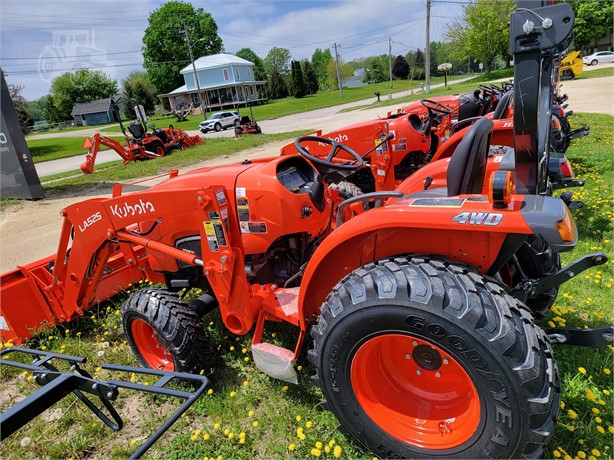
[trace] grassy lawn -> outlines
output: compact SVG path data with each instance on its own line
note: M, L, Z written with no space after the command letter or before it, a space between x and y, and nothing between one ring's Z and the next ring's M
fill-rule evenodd
M32 158L35 163L80 155L84 155L87 151L82 148L85 138L81 136L77 137L55 138L31 140L26 139ZM120 141L123 145L124 141L123 136L119 137L115 136L110 136L115 140ZM101 145L101 150L105 150L108 148Z
M584 69L585 71L576 77L577 80L592 78L596 78L610 76L614 76L614 67L609 67L601 68L594 70L586 71L586 66Z
M211 392L199 400L150 451L149 457L158 458L369 458L373 457L337 430L338 423L332 413L320 409L321 392L309 382L314 370L303 353L298 362L299 384L295 386L271 379L255 369L250 352L251 335L233 338L225 329L217 311L206 316L205 326L215 345L219 365L210 376ZM574 211L581 241L574 251L562 255L564 264L590 252L605 251L611 260L603 266L586 272L562 286L553 310L543 322L543 326L594 327L613 323L612 288L614 284L613 205L611 154L613 117L593 114L577 114L570 120L574 126L591 125L590 137L574 141L567 153L578 177L586 181L585 187L573 189L575 198L585 200L585 208ZM168 398L136 395L124 390L117 403L120 413L126 414L126 428L117 434L110 431L71 396L56 406L64 415L39 417L0 445L0 457L5 458L127 457L159 426L177 405ZM544 458L612 458L613 408L612 360L614 348L596 349L554 345L562 383L561 412L554 439L545 453ZM41 334L27 343L31 348L47 349L89 358L86 368L97 378L109 379L114 376L98 367L103 363L137 365L123 335L119 309L131 291L142 286L136 286L87 314L84 319L69 327L62 326ZM91 176L83 176L51 185L51 189L103 181L153 174L212 154L221 155L232 153L224 148L229 142L223 139L211 139L203 146L154 161L102 170ZM30 373L7 372L2 377L3 386L29 393L37 388ZM267 327L267 340L275 341L290 335L289 329L280 324ZM246 137L231 144L234 151L259 142L260 136ZM282 139L282 135L262 136L262 140ZM148 378L135 377L138 381L152 383Z

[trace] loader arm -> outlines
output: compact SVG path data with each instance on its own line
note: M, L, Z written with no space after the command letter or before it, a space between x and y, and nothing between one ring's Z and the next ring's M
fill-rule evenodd
M69 206L61 212L64 219L56 259L50 257L2 275L0 329L4 341L11 339L17 344L36 333L35 328L47 327L79 317L94 304L108 298L140 280L164 282L160 272L170 264L178 267L177 262L202 267L219 299L223 318L233 323L233 332L244 333L251 327L255 317L243 263L243 250L239 228L234 214L227 209L228 198L224 187L213 187L151 191L129 195L121 195L120 187L116 186L113 197L108 199L92 199ZM176 248L167 237L178 230L200 235L202 257ZM214 233L208 230L216 226Z
M104 145L115 151L122 159L124 164L128 163L133 160L132 151L129 147L127 148L123 146L117 141L109 137L101 135L100 133L96 133L93 138L90 146L86 155L86 161L81 166L81 170L86 174L92 174L94 170L94 166L96 161L97 155L100 150L100 144Z

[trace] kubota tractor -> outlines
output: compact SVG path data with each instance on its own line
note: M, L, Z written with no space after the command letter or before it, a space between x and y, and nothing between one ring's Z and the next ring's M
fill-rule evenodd
M577 240L576 226L564 201L544 194L552 94L552 56L571 42L574 13L567 3L532 9L526 1L520 0L511 20L510 46L517 62L515 91L523 93L523 110L514 114L515 171L488 171L487 159L494 122L483 117L472 125L450 158L427 165L424 170L446 163L446 183L424 190L424 180L412 175L397 190L366 194L336 205L337 193L331 186L362 166L364 154L328 138L315 139L331 148L325 158L313 157L306 148L314 139L297 139L298 154L201 169L180 175L174 172L168 180L144 192L123 195L117 185L112 198L88 200L66 207L58 254L2 275L3 339L24 340L33 328L79 317L94 303L142 278L165 283L167 288L151 287L133 293L121 309L126 336L141 364L160 370L195 371L209 368L212 356L201 316L217 308L228 331L240 335L253 331L252 352L256 367L274 378L296 382L295 363L309 334L313 340L308 356L315 369L313 381L321 388L328 406L347 432L379 457L488 458L539 457L553 434L560 401L558 371L546 331L537 326L524 301L530 294L546 292L588 268L606 262L604 253L590 254L551 275L509 287L505 275L518 250L528 237L539 236L556 252L572 250ZM269 321L284 321L296 327L296 341L289 349L261 341ZM355 201L376 200L376 207L346 219L345 210ZM176 291L193 287L201 288L205 293L190 304L180 298ZM587 330L573 333L601 343L603 331ZM547 19L550 27L535 27L535 17ZM339 151L351 156L352 161L336 161Z

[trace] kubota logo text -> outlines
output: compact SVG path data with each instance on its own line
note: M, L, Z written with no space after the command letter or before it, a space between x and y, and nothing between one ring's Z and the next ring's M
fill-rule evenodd
M348 141L350 139L349 138L346 134L340 133L341 134L337 134L337 136L333 138L332 137L328 137L329 140L339 143L343 143ZM318 144L323 146L328 144L326 144L321 142L318 142Z
M140 198L139 203L132 205L124 202L123 206L118 205L110 206L111 213L115 216L121 218L155 212L154 205L149 201L145 202Z

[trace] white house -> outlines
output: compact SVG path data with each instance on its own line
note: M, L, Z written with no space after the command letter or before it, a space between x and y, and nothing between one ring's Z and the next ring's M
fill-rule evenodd
M194 62L202 96L205 101L206 110L212 111L226 108L243 106L267 101L266 86L266 81L255 81L254 76L254 64L246 60L231 54L222 53L199 58ZM189 106L192 103L196 107L201 106L192 63L180 71L184 78L185 84L167 94L162 94L157 97L168 99L171 107L175 109Z

